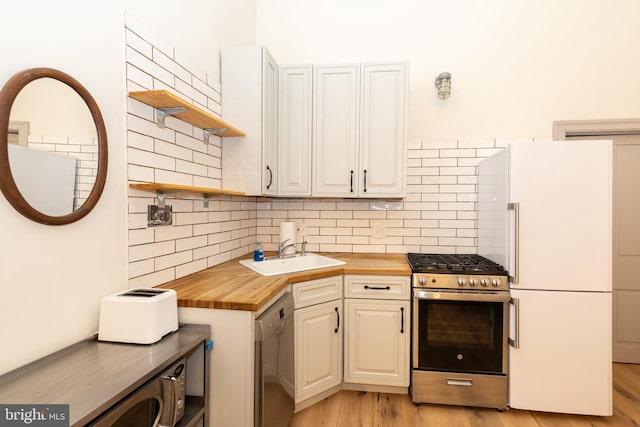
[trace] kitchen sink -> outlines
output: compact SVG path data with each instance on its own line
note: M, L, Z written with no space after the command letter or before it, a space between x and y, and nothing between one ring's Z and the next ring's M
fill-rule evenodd
M263 261L243 260L239 261L239 263L264 276L270 276L309 270L336 266L345 264L345 262L317 254L309 253L305 255L298 254L294 256L290 256L283 258L268 258Z

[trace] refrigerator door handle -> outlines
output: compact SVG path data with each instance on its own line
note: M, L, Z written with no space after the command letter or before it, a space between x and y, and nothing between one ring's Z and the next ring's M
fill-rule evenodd
M519 242L520 238L519 233L519 203L508 203L507 208L509 210L514 211L514 225L513 229L514 233L514 273L509 276L509 281L516 285L519 283Z
M514 338L509 337L508 339L509 345L516 349L520 348L519 347L519 298L511 298L509 304L514 306L514 311L513 316L511 316L513 327Z

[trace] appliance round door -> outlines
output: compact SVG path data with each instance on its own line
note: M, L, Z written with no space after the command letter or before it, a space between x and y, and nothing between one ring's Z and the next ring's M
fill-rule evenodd
M170 402L165 402L162 379L157 378L137 391L130 397L123 401L90 425L98 427L123 427L127 426L146 427L157 427L160 425L171 425L171 415L165 406L170 406Z

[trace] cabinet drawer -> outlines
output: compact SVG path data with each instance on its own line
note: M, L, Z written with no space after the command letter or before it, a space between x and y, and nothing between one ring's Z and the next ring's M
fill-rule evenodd
M293 284L293 289L294 305L295 309L342 298L343 275L302 282Z
M387 299L410 299L410 276L363 275L345 275L345 298L352 298Z

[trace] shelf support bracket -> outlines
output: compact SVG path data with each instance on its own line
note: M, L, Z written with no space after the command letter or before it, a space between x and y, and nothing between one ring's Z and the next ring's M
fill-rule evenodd
M209 144L209 137L212 135L219 135L227 131L227 127L224 127L220 128L203 129L203 140L205 144Z
M203 206L204 208L208 208L209 206L209 196L205 193L203 193L203 199L202 197L203 202Z
M162 191L157 191L157 195L158 205L159 208L164 209L166 196Z
M166 116L174 115L188 111L186 107L176 107L174 108L157 108L155 111L156 121L159 128L165 128L165 120Z

